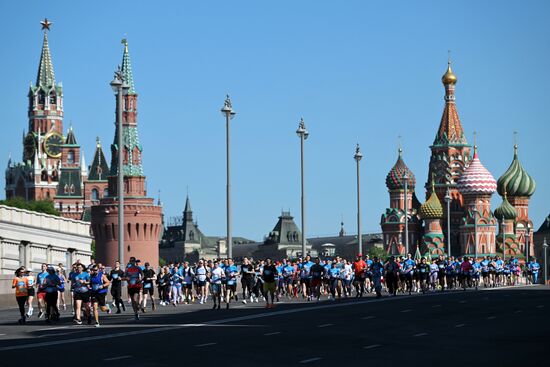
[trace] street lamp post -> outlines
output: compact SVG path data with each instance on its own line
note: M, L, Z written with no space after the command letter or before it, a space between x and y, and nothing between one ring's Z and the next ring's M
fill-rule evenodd
M117 185L118 207L118 261L124 266L125 262L124 261L124 188L123 155L123 135L122 131L123 127L123 99L129 89L129 86L126 82L120 66L119 66L113 79L110 84L117 97L116 108L117 137L118 161Z
M477 225L478 219L478 214L477 203L474 205L476 205L473 211L474 213L474 257L475 255L474 259L477 259L478 243L478 223Z
M227 257L232 259L232 249L233 245L232 234L232 223L231 200L231 193L230 148L230 120L233 119L236 114L232 107L232 104L229 95L227 95L222 108L221 109L221 113L225 116L226 120L226 213L227 235Z
M502 234L502 238L503 244L502 243L503 255L503 261L504 263L506 259L505 246L506 237L505 234L505 219L503 214L501 221Z
M548 246L546 238L544 238L544 241L542 246L543 248L544 269L544 285L547 285L548 281L548 271L547 256L547 252Z
M357 227L358 249L358 253L362 255L362 244L361 221L360 198L360 162L363 156L360 150L359 144L357 144L355 151L354 158L356 162L357 180Z
M527 268L529 261L529 252L530 232L530 226L528 222L527 225L526 231L525 246L525 264L526 268ZM527 275L526 280L526 285L527 285L529 281L529 277Z
M305 196L304 173L304 141L308 138L309 134L305 126L303 118L302 117L298 128L296 132L300 139L301 155L301 216L302 238L301 244L302 246L302 257L306 257L306 234L305 203Z
M407 174L405 174L403 178L404 178L404 200L405 222L405 245L406 255L410 254L409 253L409 246L408 225L408 182L409 178Z
M450 259L451 255L451 229L450 210L450 206L452 198L451 199L450 191L448 188L446 193L445 200L445 201L447 205L447 238L448 256Z

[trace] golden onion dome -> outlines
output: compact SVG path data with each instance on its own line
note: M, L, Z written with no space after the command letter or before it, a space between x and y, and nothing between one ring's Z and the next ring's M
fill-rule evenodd
M451 63L450 60L448 63L448 67L446 72L442 77L442 83L445 85L452 85L456 84L457 80L457 78L455 74L453 72L451 68Z
M435 192L435 184L432 179L432 187L431 194L429 198L425 203L421 205L419 212L420 217L423 219L438 219L443 218L444 213L443 212L443 208Z

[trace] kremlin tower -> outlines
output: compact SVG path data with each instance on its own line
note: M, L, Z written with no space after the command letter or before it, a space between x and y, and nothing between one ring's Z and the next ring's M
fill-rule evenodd
M154 199L147 197L145 186L145 177L142 165L142 147L139 140L137 121L137 94L135 90L127 41L123 39L124 49L121 72L129 88L128 93L124 96L122 130L124 144L123 148L124 202L124 225L125 229L124 244L125 260L133 256L144 261L148 261L154 266L158 265L159 256L158 241L162 226L162 208L154 204ZM115 130L115 137L111 149L112 156L110 172L107 178L108 182L108 196L100 199L98 205L92 206L91 210L92 228L96 242L96 260L110 266L118 259L118 199L119 191L117 185L118 165L118 148L117 142L118 126Z
M435 180L435 191L440 202L444 202L447 191L452 199L450 206L451 224L451 243L454 250L460 242L459 235L459 229L464 212L464 205L462 196L457 187L457 181L469 164L470 156L470 147L467 142L456 107L455 98L455 86L458 80L451 68L451 63L449 59L447 70L441 79L445 89L445 106L438 130L432 145L428 177ZM426 185L426 199L430 195L432 183L428 181ZM446 233L447 221L443 220L444 232ZM444 205L444 218L447 218L446 207Z
M389 172L386 178L386 183L390 196L390 206L381 217L381 225L383 233L383 241L385 245L386 253L395 255L399 254L403 255L406 253L405 230L405 199L407 203L408 222L409 252L413 253L418 244L420 229L420 224L416 214L419 204L415 194L415 188L416 180L414 175L406 165L402 158L402 149L398 150L398 158L395 164ZM405 182L407 182L407 192L405 195Z
M460 228L461 242L461 254L481 256L487 254L496 254L495 234L496 230L496 220L491 210L491 198L497 187L496 181L492 175L482 164L479 159L477 151L477 146L474 146L474 157L464 172L459 178L456 186L463 198L465 210Z
M533 178L526 172L518 158L518 146L514 144L514 157L508 169L499 179L497 185L498 193L503 197L506 193L509 203L516 209L516 215L514 219L515 234L522 253L525 254L526 239L529 237L528 241L529 245L529 254L535 254L533 236L533 232L529 231L529 236L527 236L527 228L533 229L533 223L529 217L529 213L528 209L530 197L534 194L536 188L536 184Z

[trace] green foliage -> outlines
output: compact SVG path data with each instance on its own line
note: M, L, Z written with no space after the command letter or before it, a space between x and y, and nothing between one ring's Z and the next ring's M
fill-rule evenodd
M383 248L376 247L372 247L368 249L368 252L367 252L370 258L371 259L373 259L375 257L377 257L385 261L388 256L386 252Z
M159 257L159 266L165 266L167 262L166 261L165 259Z
M91 245L91 250L93 259L94 258L96 257L96 244L95 240L92 240Z
M53 201L48 200L30 201L27 202L26 200L20 197L16 197L0 201L0 205L4 205L21 209L23 209L52 215L59 216L60 214L54 207Z

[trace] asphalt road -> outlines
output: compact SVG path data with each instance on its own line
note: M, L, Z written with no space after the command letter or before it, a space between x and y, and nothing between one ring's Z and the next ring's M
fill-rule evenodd
M282 366L298 365L333 366L339 365L417 366L515 366L548 361L550 337L550 287L532 286L525 287L393 297L376 300L372 297L331 302L282 302L273 310L264 310L261 304L233 304L230 310L211 310L208 306L194 305L160 308L157 312L144 314L139 322L134 322L130 313L119 315L101 315L102 327L72 326L68 312L57 325L48 325L42 320L31 319L26 326L15 325L17 310L0 310L0 361L4 363L77 364L81 366L104 364L140 366L194 365L199 366L223 365L234 366Z

